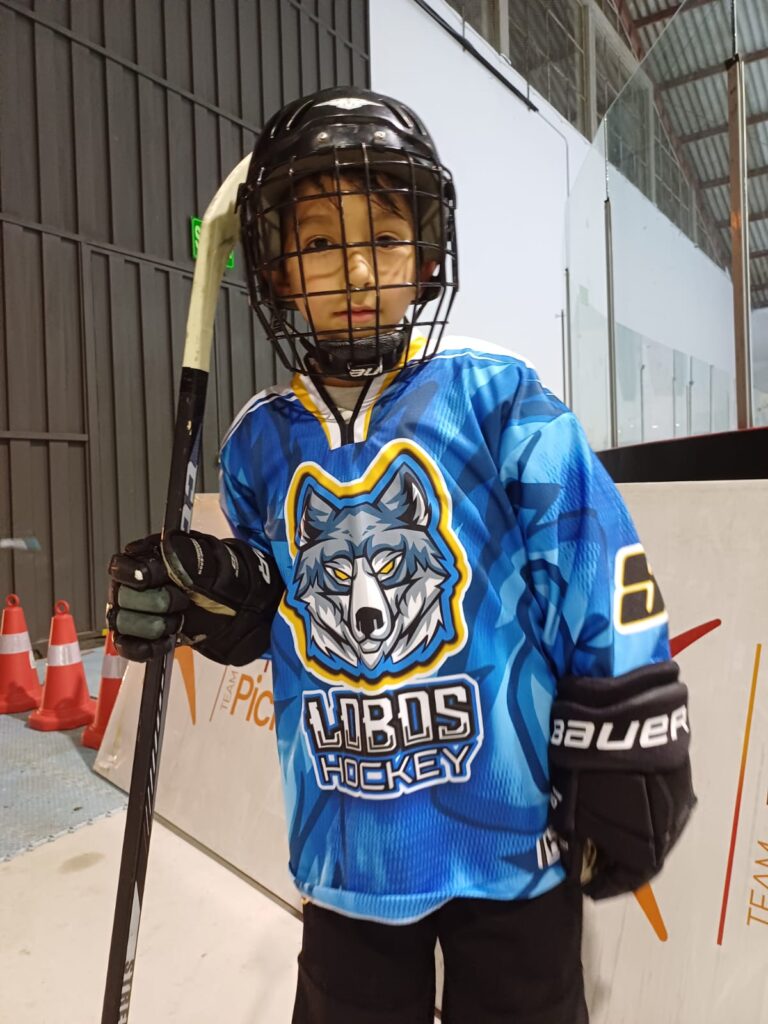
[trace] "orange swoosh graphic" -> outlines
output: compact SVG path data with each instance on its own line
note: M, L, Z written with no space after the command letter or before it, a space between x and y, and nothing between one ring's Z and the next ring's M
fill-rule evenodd
M666 942L668 938L668 933L665 925L652 888L650 884L646 884L633 894L645 914L655 933L661 942Z
M721 619L714 619L691 629L670 639L670 650L673 657L705 635L721 625Z
M187 646L178 646L174 653L174 659L180 669L184 683L191 718L193 725L196 724L196 700L195 679L194 656L192 648Z

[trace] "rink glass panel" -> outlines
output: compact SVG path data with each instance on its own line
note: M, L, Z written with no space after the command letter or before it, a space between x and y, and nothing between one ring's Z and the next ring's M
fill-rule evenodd
M692 169L691 148L700 147L699 159L714 162L708 177L714 178L728 167L728 135L705 135L729 120L725 70L679 88L664 84L692 73L692 60L723 66L732 49L727 5L685 5L671 21L608 110L569 197L566 221L573 406L597 449L731 428L736 425L733 306L730 236L721 223L729 217L729 187L703 191ZM753 313L768 350L768 314Z

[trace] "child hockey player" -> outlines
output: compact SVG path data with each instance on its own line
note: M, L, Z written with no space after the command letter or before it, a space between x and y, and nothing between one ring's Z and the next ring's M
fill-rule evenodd
M109 618L122 654L141 661L169 648L171 635L221 663L243 664L271 650L278 743L289 831L291 872L306 902L294 1023L425 1024L433 1019L435 942L439 939L446 964L442 1019L448 1024L578 1024L587 1020L580 954L582 891L597 899L634 890L658 872L694 806L688 756L687 692L670 657L664 603L627 511L573 416L521 358L467 339L440 340L457 283L454 185L420 119L401 102L346 86L296 100L270 119L257 143L239 201L252 305L293 380L254 396L234 421L221 451L221 500L234 538L174 534L172 560L165 565L155 536L133 544L112 560L113 595Z

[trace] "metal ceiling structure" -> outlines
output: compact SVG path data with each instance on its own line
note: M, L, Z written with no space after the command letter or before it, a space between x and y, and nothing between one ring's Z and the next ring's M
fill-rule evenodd
M729 275L732 291L736 421L739 428L754 425L754 402L768 397L768 343L765 314L755 318L755 311L768 309L768 0L530 0L448 0L464 20L501 52L532 89L590 139L600 159L605 161L605 238L608 284L608 393L616 402L616 326L612 309L614 297L610 165L698 248ZM611 410L611 443L618 444L616 409ZM426 9L429 0L415 0Z
M657 106L682 164L694 178L693 183L726 252L731 249L731 219L728 68L727 62L732 50L724 48L725 42L732 40L732 0L690 0L686 3L671 3L667 0L613 0L637 59L642 61L680 10L685 20L685 46L656 46L652 56L652 75ZM764 0L742 0L737 4L738 26L737 49L744 66L746 107L751 309L768 307L768 3Z

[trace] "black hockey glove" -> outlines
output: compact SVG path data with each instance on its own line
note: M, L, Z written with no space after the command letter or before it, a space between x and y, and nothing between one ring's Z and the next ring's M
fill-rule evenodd
M688 753L690 737L687 710L687 687L678 680L678 666L671 661L645 667L615 678L568 677L561 680L552 711L552 729L549 751L551 790L550 824L558 836L563 863L570 878L582 882L585 893L597 900L636 890L656 875L682 831L695 804Z
M168 562L164 560L159 533L128 544L123 552L113 555L109 567L111 582L107 621L114 634L116 649L127 659L143 662L171 650L174 633L178 643L192 646L207 657L222 664L243 665L261 655L269 645L271 625L284 589L275 561L236 538L220 539L197 532L173 531L166 539Z

